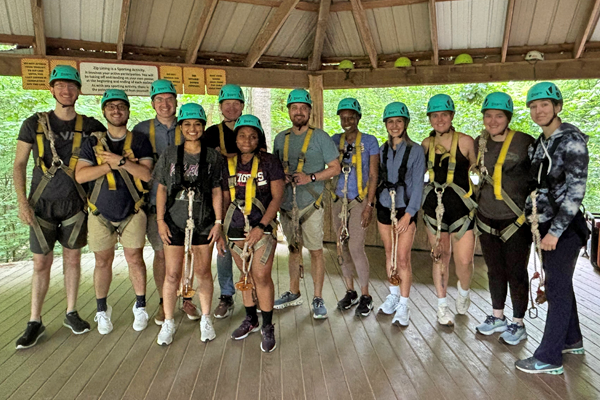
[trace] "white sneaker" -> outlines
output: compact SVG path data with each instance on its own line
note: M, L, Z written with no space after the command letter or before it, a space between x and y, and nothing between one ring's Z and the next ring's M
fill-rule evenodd
M466 314L469 308L471 302L470 297L470 293L466 296L462 296L460 292L460 282L458 282L457 285L458 294L456 300L456 310L457 314Z
M103 335L110 333L113 329L113 325L111 321L112 307L107 305L107 310L102 312L97 312L94 321L97 322L97 328L99 333Z
M381 305L380 305L378 309L378 313L382 313L388 315L390 315L394 313L398 307L400 298L397 295L393 294L389 294L386 298L385 302Z
M173 336L176 330L175 324L173 319L169 320L165 319L163 323L160 331L158 335L157 342L160 345L167 345L171 344L173 340Z
M147 312L146 311L145 307L143 307L137 308L135 303L132 310L134 315L133 329L138 332L144 330L147 326L149 317Z
M200 325L201 337L201 341L203 342L207 342L212 340L215 339L216 335L212 322L208 316L203 315L201 319Z
M400 304L399 304L396 310L394 317L392 321L392 324L398 326L405 327L409 325L410 310L408 305Z
M453 318L452 315L449 310L447 304L443 304L445 305L438 306L437 316L439 324L447 326L453 326L454 324Z

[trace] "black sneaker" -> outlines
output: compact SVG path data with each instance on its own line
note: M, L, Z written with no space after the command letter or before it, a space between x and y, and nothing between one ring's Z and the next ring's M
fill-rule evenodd
M231 334L231 338L235 340L241 340L246 338L250 333L259 331L259 324L257 319L254 323L251 317L247 315L238 328Z
M373 308L373 301L371 296L369 295L361 295L358 307L356 308L355 313L356 316L362 316L364 317L368 316Z
M35 346L39 338L43 335L45 331L45 327L42 323L40 318L40 322L34 321L28 321L26 330L22 336L17 340L16 345L16 349L25 349Z
M276 349L276 343L273 323L268 325L264 325L261 332L262 334L261 350L264 352L269 353Z
M77 311L70 312L72 313L67 313L63 322L64 326L71 329L73 333L78 335L86 333L90 331L90 325L88 322L81 319Z
M359 302L359 299L356 291L352 290L348 290L346 293L345 297L338 302L337 306L339 310L348 310Z

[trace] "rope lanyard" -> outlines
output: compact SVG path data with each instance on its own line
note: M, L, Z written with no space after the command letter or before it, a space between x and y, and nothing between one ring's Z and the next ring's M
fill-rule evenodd
M534 260L534 273L530 281L530 298L531 306L529 310L529 316L533 319L538 317L538 311L534 304L536 303L542 305L547 300L545 292L545 276L543 268L543 262L541 244L541 235L539 229L539 216L537 206L537 189L531 192L530 196L532 203L532 212L528 219L531 225L531 230L535 247ZM537 288L535 303L533 296L533 281L537 279L538 281L538 290Z
M392 251L391 260L391 268L390 275L388 280L391 284L395 286L400 286L401 280L398 274L397 265L397 252L399 237L399 233L396 232L396 227L398 223L397 215L396 210L396 190L392 188L389 192L391 199L391 228Z
M357 134L355 141L354 150L351 159L351 163L350 168L354 167L356 171L358 194L360 201L365 200L368 190L368 185L365 187L363 187L363 180L362 157L362 145L361 141L362 137L362 133L359 131ZM344 157L344 149L346 142L345 138L347 133L343 132L340 139L339 148L340 154L338 158L339 162L343 165L342 161Z
M193 207L195 192L192 188L187 188L188 206L188 218L186 222L184 247L185 245L185 256L184 271L180 285L180 293L182 297L189 298L194 296L195 292L193 288L194 270L194 256L192 248L192 241L195 225L193 215Z

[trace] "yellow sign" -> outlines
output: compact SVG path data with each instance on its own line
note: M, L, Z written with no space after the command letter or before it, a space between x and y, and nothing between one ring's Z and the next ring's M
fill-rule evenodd
M226 85L226 71L221 69L206 69L206 78L207 94L212 95L218 95L222 86Z
M68 65L78 70L78 68L77 61L73 60L52 59L51 59L50 62L50 71L51 71L58 65Z
M160 66L160 78L168 80L172 82L178 94L183 94L183 85L182 72L182 68L177 66Z
M184 88L186 94L191 94L204 95L206 92L205 88L204 69L196 67L183 67Z
M28 90L45 90L49 89L48 81L49 79L49 67L48 60L44 59L23 58L21 61L21 72L23 89Z

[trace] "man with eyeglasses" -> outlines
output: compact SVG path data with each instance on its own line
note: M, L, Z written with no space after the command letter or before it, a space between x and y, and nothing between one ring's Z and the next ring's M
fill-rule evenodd
M105 127L97 120L76 113L75 104L80 93L81 81L78 71L71 66L59 65L52 70L49 82L51 92L55 100L55 110L35 114L24 121L19 132L13 174L13 178L19 209L19 218L30 227L30 248L33 254L33 269L30 319L24 333L16 342L16 349L24 349L34 346L45 331L41 316L43 303L49 286L54 247L56 240L62 245L64 281L67 299L67 308L63 324L78 335L90 331L90 325L77 314L76 307L80 277L81 248L87 244L86 195L84 189L75 182L73 175L81 144L93 131L104 131ZM29 196L26 195L27 165L32 150L35 159Z

